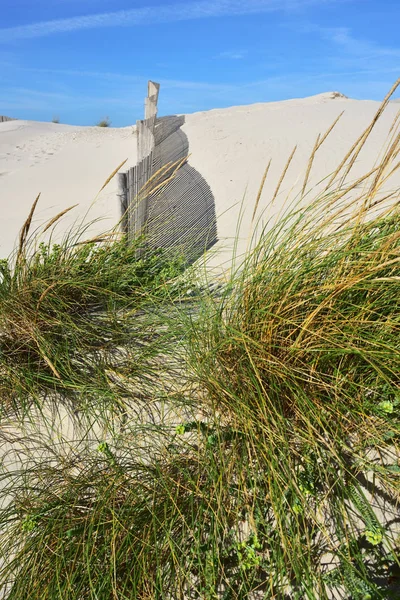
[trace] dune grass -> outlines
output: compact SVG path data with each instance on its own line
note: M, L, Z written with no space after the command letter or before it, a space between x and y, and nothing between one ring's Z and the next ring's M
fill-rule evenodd
M13 265L3 261L0 288L0 357L4 455L14 451L15 457L4 462L0 482L0 594L12 600L190 599L363 600L398 598L400 581L400 272L399 189L387 190L388 177L399 168L398 120L377 166L355 183L350 177L351 169L383 108L330 178L324 190L310 201L305 194L319 140L314 147L299 202L276 223L269 223L240 266L217 296L204 285L196 295L186 296L188 282L195 288L196 269L184 273L181 259L149 251L137 258L143 239L130 245L112 238L84 244L71 239L59 246L42 246L31 256L25 247L26 227ZM66 440L50 423L48 433L28 434L23 420L33 415L32 398L40 410L43 398L62 405L78 423L91 414L93 426L78 438ZM97 417L106 398L115 420ZM4 429L5 415L13 414L12 428ZM140 418L135 410L139 405L145 410ZM30 419L30 432L40 426Z
M114 232L96 239L83 240L84 227L67 236L58 244L36 243L44 231L39 231L29 240L28 234L33 211L23 228L18 249L12 257L0 262L0 404L3 411L23 409L33 401L40 405L46 398L56 395L55 402L70 402L75 411L93 401L98 405L101 401L115 403L116 394L121 397L124 377L130 376L131 382L136 371L142 377L146 365L151 372L155 356L160 353L168 337L156 331L158 318L154 308L171 295L169 283L183 271L183 261L178 254L166 254L159 250L149 251L139 259L138 252L144 243L142 237L129 244ZM48 229L58 219L53 219L44 229Z
M280 599L283 589L290 584L293 598L325 598L329 584L347 589L348 598L389 597L373 582L378 564L399 551L398 540L385 526L391 518L399 520L400 482L399 293L400 216L397 207L391 213L363 223L358 217L335 232L307 229L307 211L288 229L267 233L226 298L205 308L204 317L194 322L188 346L190 365L203 393L202 399L225 426L239 432L251 465L235 463L250 499L246 518L257 534L259 557L272 556L275 569L262 575ZM390 517L375 508L383 504ZM309 209L315 219L317 205Z
M104 128L110 127L111 125L111 121L109 117L108 116L96 123L96 126Z

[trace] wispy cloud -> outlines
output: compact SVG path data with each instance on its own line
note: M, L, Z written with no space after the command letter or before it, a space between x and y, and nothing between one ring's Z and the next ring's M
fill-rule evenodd
M87 107L94 108L107 106L116 110L127 107L139 109L143 104L140 100L135 101L122 97L99 97L95 95L86 95L74 93L61 93L34 89L22 87L8 87L0 91L0 103L4 110L25 110L29 111L36 110L51 112L55 107L59 110L67 109L72 104L78 102L81 109Z
M352 33L351 29L346 27L326 28L318 26L314 26L314 29L327 39L339 46L344 50L354 55L358 55L365 59L373 57L400 57L400 48L394 48L380 45L371 40L361 39L355 37Z
M122 73L106 71L76 70L78 69L61 69L41 68L16 66L12 68L14 73L17 71L33 74L59 76L65 79L66 77L77 78L91 78L106 81L111 81L121 84L128 84L140 86L140 90L144 90L148 80L147 76L134 75ZM162 85L163 90L174 89L189 90L198 91L223 92L235 90L238 86L228 84L199 81L181 80L166 78L158 76L154 78Z
M320 69L316 72L297 72L289 69L282 75L266 77L233 84L201 81L162 79L162 101L160 107L163 114L185 113L234 105L281 100L286 98L301 97L332 90L338 90L351 97L382 99L399 71L392 68L341 71L336 73ZM58 90L33 89L40 84L32 84L32 88L9 85L0 91L0 104L5 112L20 118L48 119L54 114L59 114L64 122L87 124L93 123L95 115L110 115L114 125L127 125L142 117L146 78L131 77L124 74L91 71L87 71L86 76L114 82L112 86L105 86L104 93L99 94L97 86L90 86L89 95L79 92L79 86ZM58 73L64 77L64 71L51 71L54 76ZM68 71L72 74L83 76L82 72ZM112 88L112 97L108 94Z
M235 51L224 51L217 55L217 58L233 60L239 60L244 59L248 52L245 50L237 50Z
M178 3L101 13L55 20L38 22L32 24L0 29L0 42L5 43L20 39L35 38L60 33L98 28L113 27L121 27L192 20L215 17L259 14L280 11L295 11L299 9L330 2L337 2L343 0L202 0L183 3Z
M100 79L130 83L142 83L148 80L144 77L128 74L105 71L96 71L76 69L64 69L42 68L16 66L14 70L35 74L50 75L59 75L65 77L72 77Z

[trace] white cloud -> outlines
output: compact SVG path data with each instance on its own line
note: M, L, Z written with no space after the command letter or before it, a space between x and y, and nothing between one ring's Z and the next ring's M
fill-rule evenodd
M235 51L225 51L220 53L217 57L218 58L234 60L239 60L243 59L247 55L247 51L245 50L237 50Z
M267 77L234 84L165 79L158 79L162 84L162 93L160 107L163 114L178 114L227 106L281 100L286 98L301 97L333 90L337 90L351 97L382 99L390 87L394 77L398 72L391 69L350 70L335 73L321 69L317 72L297 72L288 70L284 75ZM113 86L105 86L103 94L99 94L95 85L89 96L71 88L60 90L31 89L27 87L15 87L11 85L0 91L0 104L6 112L22 118L32 118L33 113L43 118L56 114L72 114L75 122L90 123L94 114L109 114L114 124L126 125L142 117L147 78L115 73L88 71L85 76L113 81ZM64 70L51 72L63 75ZM72 76L76 71L68 71ZM112 96L107 92L112 88ZM199 92L202 100L199 105ZM77 71L75 75L84 75ZM73 114L71 108L75 106Z
M322 3L344 1L342 0L202 0L183 3L178 3L109 12L41 22L9 28L0 29L0 42L5 43L20 39L25 39L41 37L53 34L97 28L130 26L191 20L214 17L247 15L283 11L293 11Z
M126 84L140 86L144 93L147 85L148 77L115 72L68 69L55 69L14 66L13 73L17 71L41 75L59 75L63 78L68 77L91 78L106 81L112 81L121 85ZM156 76L155 80L161 84L164 90L173 89L216 92L225 92L237 89L240 85L235 86L230 84L206 82L202 81L179 80L160 77Z
M69 93L63 93L48 91L44 91L22 87L14 87L10 86L0 91L0 104L4 110L25 110L31 112L32 110L45 111L52 111L55 107L59 110L69 109L74 103L79 103L80 109L89 108L94 108L106 106L110 108L115 108L116 111L127 108L135 109L139 110L143 104L141 101L123 97L99 97L94 94L89 96L75 93L72 91Z
M352 33L351 29L347 27L323 27L313 24L302 25L297 25L296 29L304 33L315 33L329 42L340 48L349 59L354 58L362 59L365 63L365 66L368 66L368 61L372 59L389 59L393 58L400 59L400 48L395 48L381 45L371 40L356 38Z

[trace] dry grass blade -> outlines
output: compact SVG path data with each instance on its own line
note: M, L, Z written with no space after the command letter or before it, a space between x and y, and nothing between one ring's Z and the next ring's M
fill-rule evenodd
M49 221L43 230L43 234L44 233L49 229L60 219L66 214L79 205L75 204L64 210L59 213Z
M400 84L400 77L391 88L391 89L384 99L379 108L372 121L360 138L358 143L358 147L356 146L355 152L350 161L342 177L342 181L345 180L356 160L360 152L366 141L376 124L379 119L383 113L387 106L391 97L399 86Z
M80 241L72 246L81 246L90 244L94 244L101 243L107 241L112 243L114 241L124 236L123 232L115 230L116 231L106 232L92 238L86 240Z
M400 121L400 110L399 110L396 115L395 119L394 119L391 127L389 131L389 134L394 130L396 126L398 121Z
M371 209L391 198L393 198L396 194L396 192L392 191L391 192L380 198L371 203L370 206ZM400 167L400 163L396 166L399 167ZM398 201L397 204L399 203Z
M370 124L355 142L337 168L331 177L325 189L325 191L329 189L337 176L346 164L350 157L352 157L341 179L339 186L343 184L351 169L360 153L362 148L377 122L387 106L391 97L399 86L400 84L400 79L398 79L384 99Z
M187 161L189 157L185 157L173 163L169 163L156 172L141 189L138 195L138 198L152 194L155 194L158 190L162 188L166 185L173 180L179 170ZM170 170L173 173L169 174ZM160 183L157 182L161 179Z
M348 194L355 189L362 183L369 179L380 167L376 167L358 179L350 185L339 191L335 194L325 208L327 215L321 224L324 228L328 223L332 223L339 217L344 215L345 211L355 205L354 215L360 215L360 208L357 201L352 198L351 197L345 206L341 206L333 213L329 213L329 210Z
M285 177L292 160L297 149L297 145L296 145L293 150L286 164L279 181L274 193L271 203L272 205L275 200L278 194L283 181Z
M303 197L305 192L312 166L316 153L321 144L320 143L320 134L318 134L316 141L309 159L303 184L301 193L301 197Z
M39 193L32 205L30 212L20 232L19 245L17 257L17 262L20 260L23 254L26 242L32 221L33 215L34 213L41 194Z
M54 282L46 288L42 293L37 303L36 309L36 313L37 315L40 307L40 306L44 299L50 291L60 284L58 282Z
M399 153L400 149L400 132L398 132L397 135L392 143L380 165L370 189L369 193L369 197L373 197L377 192L384 181L383 177L385 173L396 158ZM394 170L391 171L389 177L395 171L397 167L395 166Z
M320 133L318 136L310 157L307 167L306 173L301 193L301 197L303 197L305 193L306 187L309 180L309 177L312 167L316 153L323 144L343 115L345 111L342 111L328 129L322 137L322 139Z
M110 175L106 180L100 189L98 193L99 194L101 193L114 177L118 172L126 163L128 159L125 159Z
M320 146L324 143L327 138L332 131L343 115L345 111L342 111L335 120L332 124L328 129L321 139L317 147L317 151L318 150Z
M389 172L383 180L382 183L383 184L390 179L393 174L400 168L400 162L397 162L393 168Z
M61 380L61 377L59 373L51 361L47 356L45 353L44 354L40 348L39 349L40 353L42 357L45 361L46 363L57 379Z
M272 160L271 158L264 172L263 176L258 192L256 199L252 216L251 223L253 225L258 208L262 193L264 189L269 170L271 165Z

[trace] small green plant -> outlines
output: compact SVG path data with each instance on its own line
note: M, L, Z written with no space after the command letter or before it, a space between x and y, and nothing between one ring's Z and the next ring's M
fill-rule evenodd
M382 531L380 530L372 529L374 530L366 530L365 532L365 536L368 542L375 546L381 543L382 543L383 539Z
M381 411L386 414L392 414L394 411L394 406L393 402L387 401L383 401L379 403L377 407L379 411Z
M21 530L24 532L30 532L37 528L37 518L29 515L26 515L21 523Z
M256 534L253 534L246 540L237 544L237 550L236 548L239 564L239 568L245 571L253 569L261 564L262 557L257 552L262 549L262 545L259 542Z
M105 117L105 118L99 121L96 125L99 127L103 127L103 128L112 126L111 125L111 120L108 118L110 117Z
M59 124L60 122L60 118L57 116L53 116L52 121L52 123Z

